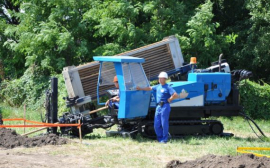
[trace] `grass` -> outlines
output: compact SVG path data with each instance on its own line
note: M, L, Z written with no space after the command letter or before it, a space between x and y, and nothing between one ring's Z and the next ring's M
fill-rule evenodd
M78 157L85 161L84 165L91 167L163 167L170 161L176 159L182 161L193 160L208 154L221 155L241 155L235 151L237 147L270 147L270 140L268 139L261 140L254 134L246 121L242 117L226 118L222 117L217 119L224 124L224 132L229 132L234 134L234 137L205 136L188 136L178 139L172 139L168 144L160 144L153 140L144 138L138 135L135 139L131 139L119 137L106 137L105 130L101 129L95 129L94 132L84 137L83 144L73 143L58 147L53 147L52 151L49 147L39 148L38 151L44 150L48 150L47 153L54 156L71 156ZM16 109L0 106L3 115L10 118L23 116L23 109ZM270 137L270 122L263 120L256 120L256 122L267 136ZM28 112L25 118L40 121L39 114L38 112ZM25 153L32 153L37 151L37 148L26 148L28 149L23 149ZM253 151L253 152L270 155L270 151ZM19 129L18 132L22 132L22 128ZM112 130L117 129L114 126Z
M12 118L24 118L28 120L38 121L41 122L40 112L41 114L41 112L45 113L45 109L39 109L35 111L29 111L27 108L24 110L24 107L17 108L11 107L5 105L0 103L0 113L2 113L2 115L3 119ZM7 125L20 125L24 124L23 121L5 121L4 124ZM17 133L22 134L24 133L24 128L13 128ZM33 128L29 127L31 128L25 128L25 131L26 133L37 129L38 128ZM40 134L40 132L34 134L31 136L34 136L38 134ZM24 117L24 112L25 110L25 115ZM28 124L27 122L26 124Z

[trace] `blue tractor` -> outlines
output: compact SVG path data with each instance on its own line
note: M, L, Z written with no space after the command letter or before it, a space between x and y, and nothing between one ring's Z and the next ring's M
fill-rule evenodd
M236 84L236 81L250 77L252 73L245 71L240 71L226 72L227 65L221 66L221 60L216 65L211 68L205 69L196 69L196 64L188 64L178 69L168 72L171 77L171 82L168 82L180 96L181 93L188 95L184 98L179 98L172 101L171 106L169 133L174 137L186 135L210 134L219 135L223 135L223 126L221 122L217 120L212 120L208 117L231 116L239 116L243 108L239 103L239 91ZM118 131L106 131L107 135L119 134L125 136L133 136L140 132L144 137L154 138L155 136L153 125L156 104L156 95L150 91L135 90L137 86L142 87L146 87L150 86L149 82L142 66L144 59L135 57L125 56L98 56L93 59L100 62L100 67L97 88L98 104L103 106L106 102L100 102L99 92L99 88L105 85L111 85L114 77L117 76L119 85L119 90L114 89L108 90L109 98L119 93L120 97L119 109L110 108L109 113L103 117L104 124L112 126L117 123L118 127ZM182 80L184 75L187 79ZM111 70L113 66L115 71Z
M114 125L118 126L118 131L107 131L106 134L111 135L119 134L124 136L133 137L139 133L145 137L154 138L155 134L153 126L156 105L157 105L155 93L148 91L136 90L137 86L142 88L150 86L149 81L157 80L157 76L150 79L147 77L142 66L145 60L141 58L128 56L98 56L93 58L96 62L95 65L99 63L99 71L92 75L98 75L97 88L97 101L98 105L104 105L107 100L117 95L120 96L119 106L117 109L112 106L105 115L98 115L93 104L90 96L85 96L65 97L66 105L70 108L70 112L65 112L58 120L57 115L57 99L58 95L57 86L57 78L52 78L51 89L46 92L46 122L53 123L57 122L62 123L78 123L79 119L82 124L81 129L83 136L93 132L93 129L100 128L108 129ZM172 86L180 97L171 102L171 110L169 122L169 131L172 137L176 137L186 135L224 135L222 122L216 120L212 120L211 117L230 116L238 116L242 114L243 108L239 103L239 98L238 81L248 78L252 75L251 72L243 70L230 71L228 64L222 60L220 55L219 61L214 63L211 67L204 69L197 69L196 64L192 62L181 67L167 72L172 80L168 84ZM65 77L75 84L73 88L68 85L67 89L80 90L81 86L77 79L75 71L71 71L70 75ZM64 134L70 133L76 136L80 136L77 127L61 127L61 133ZM111 88L116 75L119 85L119 89ZM108 88L106 100L101 98L105 93L99 91ZM49 128L48 132L56 133L58 131L54 128ZM89 83L87 78L84 82ZM185 95L183 99L181 95Z

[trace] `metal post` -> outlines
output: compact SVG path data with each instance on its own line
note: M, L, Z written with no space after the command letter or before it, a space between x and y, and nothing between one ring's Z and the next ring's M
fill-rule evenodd
M58 122L58 117L57 119L58 113L58 78L54 77L51 80L51 90L52 94L51 99L52 108L50 112L51 120L50 119L49 123L54 123ZM52 133L56 134L57 132L57 127L52 127L51 130L52 128Z

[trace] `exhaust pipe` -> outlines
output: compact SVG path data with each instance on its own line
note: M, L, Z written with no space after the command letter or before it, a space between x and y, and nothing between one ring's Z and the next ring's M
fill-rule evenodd
M220 54L219 59L219 72L221 72L221 59L223 55L224 54Z

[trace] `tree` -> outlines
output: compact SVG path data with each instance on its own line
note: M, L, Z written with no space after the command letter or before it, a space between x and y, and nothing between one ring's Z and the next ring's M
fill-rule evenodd
M183 50L184 50L186 57L185 61L190 57L197 57L200 67L208 67L212 62L217 60L219 56L228 45L230 42L226 41L226 36L221 34L217 34L216 30L221 25L217 22L213 22L214 13L212 12L213 8L213 3L209 0L208 0L197 8L196 7L196 12L187 23L187 31L186 29L187 34L184 36L179 36L180 42Z
M256 80L261 79L269 82L270 80L269 74L270 70L269 63L270 65L270 30L270 2L263 0L253 1L249 0L247 4L247 9L249 9L251 17L249 20L252 26L247 32L247 39L245 44L241 50L237 54L239 61L240 66L246 67L253 71L254 76Z
M19 54L15 53L11 50L4 46L5 41L9 41L9 37L5 35L5 32L9 25L17 25L19 24L19 20L12 14L18 12L19 12L19 7L18 2L14 1L10 1L4 0L0 2L0 60L2 60L2 67L4 67L4 71L1 73L4 73L6 77L11 78L13 78L21 75L25 69L24 66L24 58Z
M72 64L77 65L84 62L92 61L92 55L113 55L127 50L136 48L162 39L163 37L177 33L180 34L185 31L185 24L194 9L191 10L186 7L195 7L196 5L186 2L176 2L172 0L164 2L159 0L153 1L140 1L138 0L129 2L124 0L117 1L103 0L105 1L95 0L91 1L83 0L76 2L72 0L44 1L32 0L24 0L20 7L22 12L15 12L14 15L21 23L16 26L9 25L5 31L5 35L10 39L5 42L5 46L10 50L20 55L24 55L26 66L36 65L42 67L47 74L61 72L63 67ZM197 5L201 2L197 1Z

